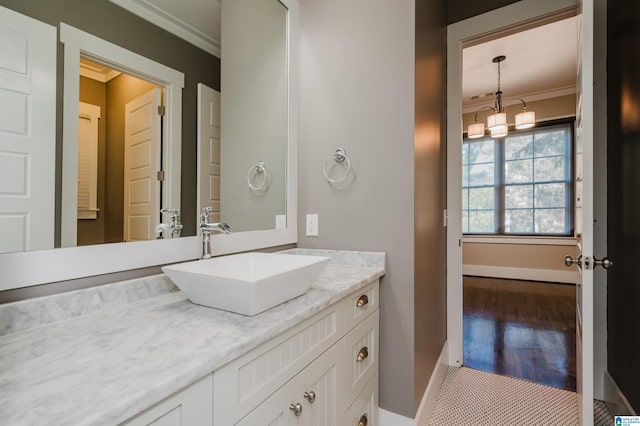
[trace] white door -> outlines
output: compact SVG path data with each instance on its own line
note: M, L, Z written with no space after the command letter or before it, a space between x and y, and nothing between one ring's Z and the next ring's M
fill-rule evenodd
M161 103L161 90L156 88L130 102L125 105L125 139L124 174L124 241L134 241L149 240L155 238L154 228L159 222L159 204L160 184L157 178L158 165L160 164L160 148L161 122L158 109Z
M580 419L582 425L593 425L594 372L594 335L593 280L594 254L593 229L593 130L594 110L593 72L594 48L593 44L594 18L594 0L579 0L580 9L578 35L578 56L575 165L576 169L575 194L575 227L581 266L578 270L576 290L577 302L577 389L579 401Z
M210 219L214 222L220 222L220 104L220 93L199 82L198 87L198 200L198 214L203 208L208 206L213 208L213 213Z
M54 248L55 193L56 47L56 28L7 9L0 6L0 92L0 236L0 253Z

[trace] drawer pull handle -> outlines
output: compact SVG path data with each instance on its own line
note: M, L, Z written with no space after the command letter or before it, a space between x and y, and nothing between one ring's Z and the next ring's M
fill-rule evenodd
M298 417L301 415L302 411L302 405L299 403L292 403L289 408L290 410L294 412L294 414Z
M369 303L369 300L367 295L362 295L358 298L356 306L359 308L361 308Z
M316 399L316 395L314 391L308 391L303 394L304 398L306 398L307 399L309 403L314 403Z
M368 349L367 347L363 347L359 352L356 359L356 362L360 362L364 360L368 357L369 353L368 354Z
M368 419L366 414L362 415L359 421L358 426L367 426L368 422Z

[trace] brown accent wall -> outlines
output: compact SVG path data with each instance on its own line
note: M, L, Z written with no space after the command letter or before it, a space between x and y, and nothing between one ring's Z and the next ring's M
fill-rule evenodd
M537 101L527 102L527 108L531 111L535 111L536 119L538 122L575 116L576 112L576 94L571 94ZM475 112L463 113L463 132L467 130L468 126L474 122ZM515 120L515 115L522 110L520 104L507 107L508 117ZM481 119L484 119L484 115L480 115Z
M98 120L98 154L97 207L99 211L96 219L84 220L78 220L77 237L78 246L85 245L100 244L105 242L105 159L106 137L106 84L84 77L80 77L80 82L79 101L100 107L102 118Z
M608 153L607 181L608 199L607 203L608 219L608 256L616 263L607 273L608 310L607 314L608 334L607 348L608 358L607 369L635 411L640 411L640 365L637 358L640 351L640 329L637 312L640 305L640 287L638 277L637 263L640 256L640 223L637 218L640 207L640 86L640 58L634 54L640 41L640 4L634 0L608 0L607 64L608 112ZM606 254L597 252L600 257Z
M414 191L414 256L415 260L414 305L414 350L415 354L414 371L413 409L415 414L433 372L446 339L446 229L443 225L443 216L446 203L446 50L445 0L416 0L415 92Z
M566 271L575 270L575 266L569 270L564 263L564 258L567 254L575 258L576 252L575 240L569 239L566 245L555 245L508 243L482 243L470 241L463 243L463 265L504 267Z
M486 0L482 1L472 0L446 0L446 8L447 6L446 14L447 24L450 24L500 8L519 1L521 0Z
M0 0L0 5L57 27L63 22L177 70L185 74L185 85L183 93L182 161L181 197L182 219L184 227L182 235L195 235L196 207L197 109L197 83L201 82L216 90L220 90L220 59L121 8L108 0L48 0L44 1ZM62 140L63 46L59 42L57 58L57 120L56 141L57 147L56 170L60 170L62 159ZM60 246L60 216L61 173L56 174L56 247Z

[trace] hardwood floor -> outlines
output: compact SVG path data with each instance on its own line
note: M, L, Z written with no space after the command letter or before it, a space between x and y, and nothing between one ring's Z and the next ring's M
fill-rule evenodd
M575 289L573 285L487 278L465 276L463 280L464 296L464 365L471 368L526 380L572 391L576 391Z

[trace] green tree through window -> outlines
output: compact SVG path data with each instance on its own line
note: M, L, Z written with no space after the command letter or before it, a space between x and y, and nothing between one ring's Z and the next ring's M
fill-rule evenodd
M513 131L503 139L484 138L471 140L464 139L462 157L463 232L467 234L559 235L567 236L573 233L572 201L573 197L573 163L572 159L573 141L573 121L539 127L524 131Z

